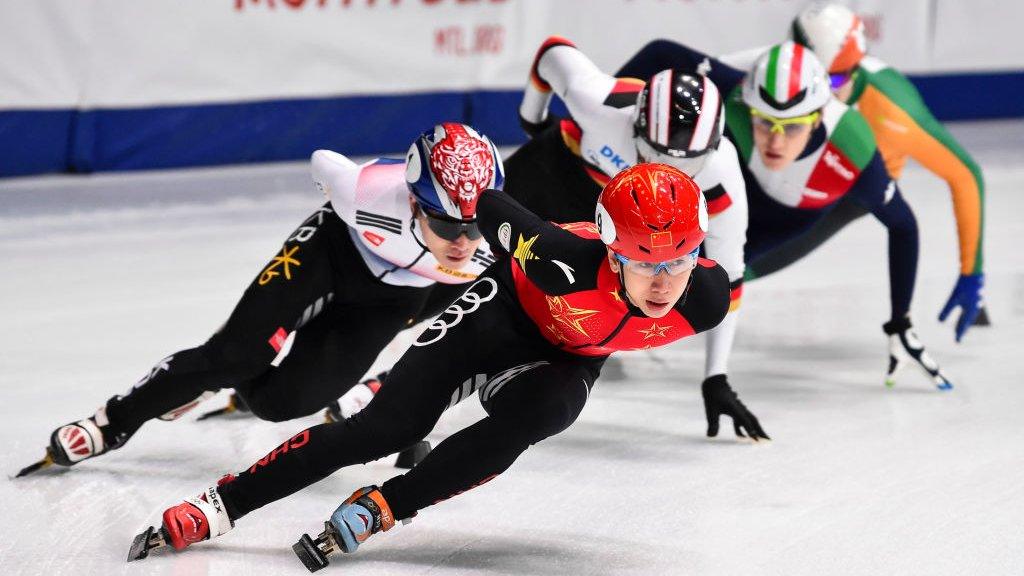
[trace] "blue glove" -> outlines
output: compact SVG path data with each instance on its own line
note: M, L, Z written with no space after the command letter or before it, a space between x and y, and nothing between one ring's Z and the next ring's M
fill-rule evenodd
M939 315L939 321L943 323L955 307L960 307L962 311L955 328L956 341L960 342L967 329L974 324L983 306L981 293L984 282L984 274L980 273L972 275L960 275L951 295Z

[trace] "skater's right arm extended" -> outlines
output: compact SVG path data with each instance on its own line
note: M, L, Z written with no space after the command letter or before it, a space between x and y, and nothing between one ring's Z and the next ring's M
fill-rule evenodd
M521 124L526 132L533 136L544 130L552 121L547 112L553 95L557 95L565 104L573 118L578 122L584 122L610 99L623 97L631 104L636 100L637 85L642 85L642 81L629 79L620 81L602 71L570 41L560 37L554 36L547 39L539 49L534 61L519 110ZM617 86L623 82L630 85L631 89L618 90Z

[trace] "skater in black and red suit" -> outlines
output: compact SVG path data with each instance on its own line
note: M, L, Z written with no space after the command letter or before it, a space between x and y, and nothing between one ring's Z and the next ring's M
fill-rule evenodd
M488 416L444 440L414 469L376 486L360 488L333 513L326 538L335 547L351 553L374 532L383 531L425 508L489 481L506 470L529 447L568 428L580 414L609 353L656 347L714 328L726 315L730 302L728 274L716 263L696 256L707 229L707 206L697 184L677 169L658 164L641 164L619 173L607 184L597 204L596 222L557 225L541 220L500 191L488 190L477 205L481 229L494 250L506 252L426 329L391 371L386 384L364 410L342 422L323 424L303 430L235 476L228 476L199 496L165 510L161 532L176 549L225 533L243 516L306 487L345 466L372 461L425 437L446 408L477 391Z

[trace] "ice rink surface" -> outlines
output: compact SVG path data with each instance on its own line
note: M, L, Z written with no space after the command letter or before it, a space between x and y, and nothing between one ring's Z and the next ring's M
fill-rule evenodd
M486 485L422 512L410 525L376 536L354 555L336 558L322 574L447 575L496 574L897 575L1024 575L1024 248L1024 121L958 124L952 130L983 165L988 185L985 249L986 299L994 326L970 331L962 345L954 344L952 324L935 320L957 277L958 253L950 197L944 184L914 165L900 182L921 224L922 253L913 313L919 335L956 384L953 392L939 392L918 372L904 372L893 390L882 386L887 343L880 327L888 315L885 233L868 215L802 262L747 286L730 379L775 441L755 446L726 437L707 440L700 391L704 347L700 338L648 353L623 354L626 378L600 380L579 421L571 429L528 450L509 472ZM321 203L302 164L246 168L0 181L0 296L4 326L0 333L0 392L2 400L0 469L9 475L39 457L54 427L87 416L109 396L125 391L161 357L204 341L226 317L243 290L294 227ZM343 470L306 490L248 515L228 535L179 554L157 552L143 562L124 563L130 540L166 507L207 487L225 472L243 469L318 416L276 425L251 419L195 422L196 414L224 403L221 395L178 421L148 423L124 449L68 470L0 482L0 574L215 575L307 573L289 548L303 532L314 532L354 488L395 475L389 460ZM472 398L446 415L430 438L435 442L481 416L478 400Z

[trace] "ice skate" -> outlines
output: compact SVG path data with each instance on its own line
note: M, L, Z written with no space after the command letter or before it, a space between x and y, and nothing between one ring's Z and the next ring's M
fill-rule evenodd
M324 531L314 540L308 534L304 534L297 543L293 545L293 550L306 567L312 573L330 564L326 556L337 552L352 553L374 533L390 530L396 523L387 503L376 485L357 489L342 505L337 508L325 525Z
M228 515L218 492L218 487L234 478L229 475L222 479L217 486L212 486L197 497L189 499L164 511L160 528L150 527L135 537L128 554L127 562L146 558L151 550L169 545L179 552L192 544L224 534L233 528L233 523Z
M895 376L904 367L916 364L934 384L938 390L948 391L953 389L953 384L946 376L937 363L928 353L913 329L909 317L887 322L882 328L889 337L889 361L885 379L885 385L890 388L895 386Z
M129 436L113 430L107 417L105 407L101 407L93 416L61 426L51 433L50 443L43 458L37 462L21 470L15 477L22 477L55 464L68 467L87 459L95 457L118 448L126 442Z

